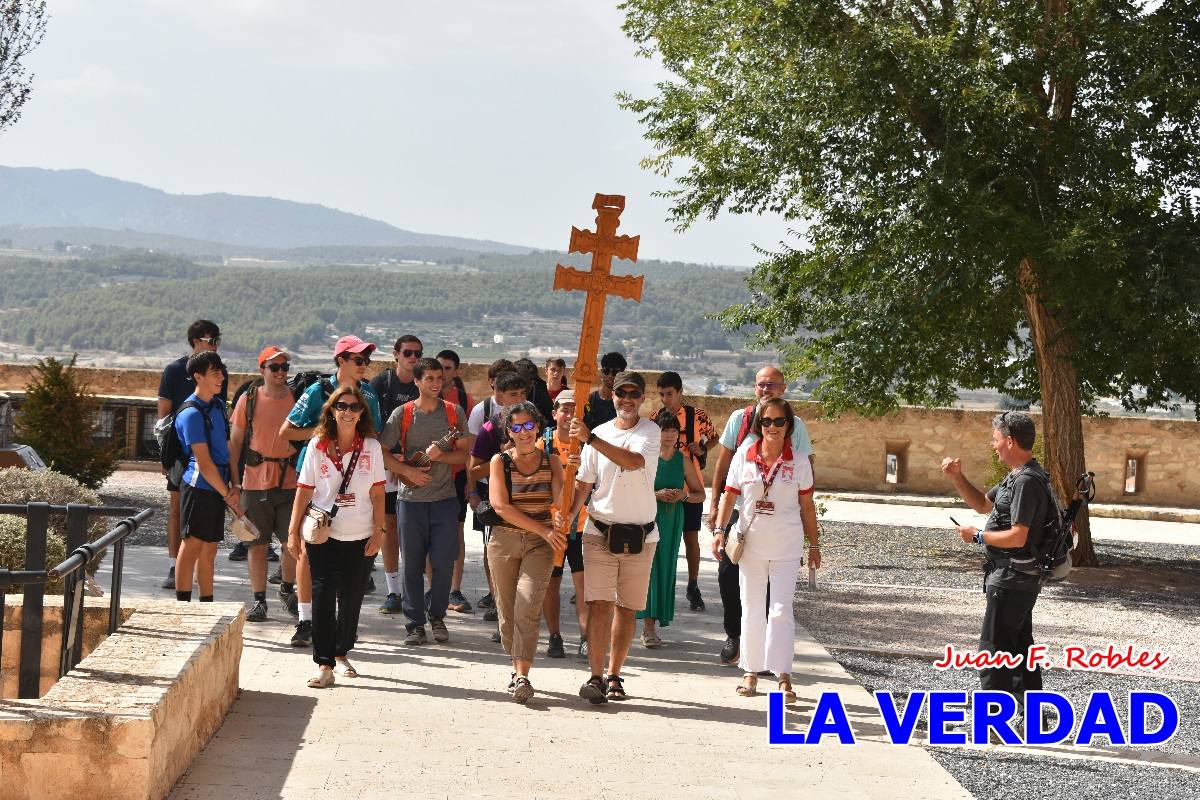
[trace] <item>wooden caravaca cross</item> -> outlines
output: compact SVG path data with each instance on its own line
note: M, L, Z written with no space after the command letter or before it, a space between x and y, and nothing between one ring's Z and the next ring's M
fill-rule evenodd
M596 194L592 206L597 212L595 233L572 227L569 253L592 253L591 271L587 271L557 264L553 290L586 291L586 297L577 357L572 373L577 412L581 414L593 385L599 378L597 362L607 296L612 295L641 302L643 276L611 276L613 256L636 262L640 236L615 235L625 206L625 196ZM562 493L557 506L566 514L573 504L576 468L569 464L565 471ZM577 439L571 439L571 454L577 454L581 448ZM564 554L559 552L556 561L561 566Z

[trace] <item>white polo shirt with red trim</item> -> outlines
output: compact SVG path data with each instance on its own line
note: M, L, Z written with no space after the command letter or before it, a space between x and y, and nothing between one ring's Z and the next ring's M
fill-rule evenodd
M354 541L371 537L374 519L370 492L373 486L384 486L385 472L382 460L382 449L378 440L371 438L365 439L345 496L339 502L338 491L343 480L343 470L347 468L352 458L352 451L343 454L340 469L331 457L332 445L329 439L318 440L314 437L298 477L298 487L313 489L312 503L327 511L338 505L338 510L333 519L331 538L343 541Z
M815 488L811 465L806 455L795 459L790 443L785 443L780 465L766 497L773 506L773 513L754 513L747 536L743 558L774 560L800 560L805 552L804 533L799 499L801 494L811 494ZM735 453L729 468L726 491L739 495L745 495L751 500L763 497L764 481L771 471L771 465L764 462L759 451L759 442L748 440ZM744 508L741 513L746 513L750 508Z

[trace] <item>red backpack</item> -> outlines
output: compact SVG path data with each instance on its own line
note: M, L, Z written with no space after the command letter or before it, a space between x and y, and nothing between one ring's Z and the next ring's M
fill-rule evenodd
M734 449L736 450L743 442L751 430L757 409L757 405L750 405L745 408L741 422Z

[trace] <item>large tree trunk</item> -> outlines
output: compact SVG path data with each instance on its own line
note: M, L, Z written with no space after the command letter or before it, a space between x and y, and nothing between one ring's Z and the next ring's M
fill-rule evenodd
M1047 307L1031 259L1025 258L1020 263L1018 272L1023 299L1033 340L1040 383L1043 418L1042 435L1047 467L1055 488L1064 503L1069 503L1074 494L1076 481L1085 469L1085 453L1077 373L1071 359L1077 343ZM1089 518L1085 507L1075 520L1079 536L1078 545L1072 553L1072 563L1076 566L1095 566L1099 564L1091 542Z

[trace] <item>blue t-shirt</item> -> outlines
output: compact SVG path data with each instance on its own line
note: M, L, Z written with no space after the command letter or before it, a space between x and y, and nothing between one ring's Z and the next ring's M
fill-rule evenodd
M217 491L201 474L192 451L192 445L196 443L208 444L210 457L227 483L230 477L229 462L228 433L225 412L225 402L219 397L215 397L206 405L193 393L183 401L195 401L201 408L188 407L179 412L175 419L175 429L189 459L181 480L190 486L210 491ZM209 419L211 427L206 430L205 415Z
M319 381L309 386L297 401L287 416L287 421L299 428L307 428L317 425L320 420L320 414L326 400L323 381ZM378 396L366 380L361 380L359 384L359 388L370 410L377 437L383 428L383 424ZM296 467L298 473L303 464L308 445L305 441L300 446Z

